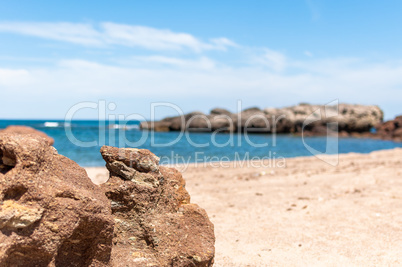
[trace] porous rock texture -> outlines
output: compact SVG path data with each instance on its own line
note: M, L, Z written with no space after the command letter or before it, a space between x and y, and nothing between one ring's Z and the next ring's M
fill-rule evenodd
M111 202L112 212L115 219L114 244L112 255L113 266L212 266L214 257L214 228L205 211L196 204L190 204L190 197L184 187L185 182L181 175L176 169L159 166L159 158L146 149L122 148L103 146L100 151L110 172L110 177L107 183L101 185Z
M53 145L54 143L54 139L43 132L35 129L31 127L27 126L17 125L10 125L4 129L0 130L0 133L5 133L24 134L32 134L40 136L46 140L46 143L47 141L49 145Z
M0 133L0 266L110 266L114 221L111 214L110 203L99 187L93 184L87 175L85 170L69 159L58 154L55 148L49 146L46 140L37 135L25 134L14 134Z

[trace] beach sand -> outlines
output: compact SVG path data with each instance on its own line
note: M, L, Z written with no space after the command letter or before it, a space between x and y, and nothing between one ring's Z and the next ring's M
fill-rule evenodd
M191 165L183 173L192 202L196 203L206 210L215 227L216 243L215 266L337 266L354 265L375 266L402 265L402 148L364 154L351 153L339 156L339 166L333 167L314 157L305 157L286 159L286 168L239 166L239 162L232 162L230 168ZM107 170L103 168L87 168L88 175L96 182L105 181L107 177Z

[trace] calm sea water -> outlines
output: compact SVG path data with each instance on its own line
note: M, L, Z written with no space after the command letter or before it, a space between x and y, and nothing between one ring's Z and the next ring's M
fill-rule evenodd
M68 126L63 121L51 120L0 120L0 129L12 125L27 125L44 132L55 139L55 147L59 153L75 161L82 166L101 166L105 164L99 152L101 146L105 144L121 147L134 147L150 149L154 153L161 158L161 163L177 163L228 160L237 160L250 159L254 157L269 158L307 156L313 155L306 147L301 137L289 135L277 135L276 138L268 134L234 134L188 133L181 136L176 132L167 132L157 133L139 130L139 121L131 121L124 125L113 122L85 121L74 121ZM339 138L338 143L334 139L323 137L305 137L304 142L313 149L330 154L355 152L360 153L368 153L376 150L389 149L397 147L402 147L402 143L381 140L350 138ZM84 142L85 146L78 145L76 141ZM69 139L66 129L72 133ZM331 144L327 149L327 143Z

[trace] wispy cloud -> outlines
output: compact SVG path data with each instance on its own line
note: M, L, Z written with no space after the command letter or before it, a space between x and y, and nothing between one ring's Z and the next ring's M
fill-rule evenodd
M159 55L155 55L151 56L137 56L131 59L131 60L135 62L134 65L149 66L153 66L158 65L164 67L174 67L192 69L200 69L211 70L215 68L216 64L213 60L207 57L201 57L197 59L184 59L180 58L170 57Z
M42 23L32 22L34 23L26 22L0 22L0 32L7 32L38 37L43 38L61 41L90 46L100 46L104 44L104 41L101 33L95 30L92 25L87 24L71 23Z
M234 42L226 38L214 38L207 42L201 40L188 33L182 33L176 32L166 29L160 29L142 26L121 24L109 22L104 22L97 25L89 24L60 22L58 23L32 22L0 22L0 32L6 32L48 39L73 43L88 46L95 46L100 47L104 46L117 45L133 47L138 47L150 50L176 50L189 49L198 52L206 50L225 50L229 47L237 46Z
M255 56L255 62L263 65L275 71L282 71L286 68L287 62L286 56L282 53L277 51L266 48L265 47L263 54L261 55Z

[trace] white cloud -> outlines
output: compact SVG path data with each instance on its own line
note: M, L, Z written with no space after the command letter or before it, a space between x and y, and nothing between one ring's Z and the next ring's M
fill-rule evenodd
M262 69L257 66L243 67L233 67L216 65L212 68L201 69L188 66L197 62L165 57L152 56L142 59L150 63L154 63L157 68L151 66L133 67L112 66L84 60L64 60L53 66L45 68L14 69L0 69L0 90L4 99L11 103L19 103L22 96L37 106L29 115L39 111L43 105L43 114L48 114L45 107L49 101L60 103L59 110L55 106L54 111L60 117L67 111L68 107L79 101L106 99L121 99L132 102L124 112L128 114L135 112L148 113L146 103L169 99L179 106L187 106L187 111L199 109L206 111L215 106L229 107L227 103L234 103L238 100L243 100L246 106L258 106L262 107L291 105L299 102L326 103L336 99L342 102L365 104L377 104L384 109L387 119L395 116L399 110L402 94L402 68L386 63L382 65L370 64L363 61L359 66L346 64L342 65L336 59L331 71L337 68L334 72L320 73L301 68L291 73L279 72L268 69ZM0 117L8 117L12 114L21 114L22 107L13 105L0 111ZM312 61L309 68L318 69L323 63ZM330 60L326 60L326 65L330 65Z
M184 59L180 58L170 57L158 55L154 55L152 56L137 56L132 59L137 63L139 61L142 66L146 64L166 66L194 69L205 69L210 70L215 68L215 62L211 59L207 57L201 57L195 60Z
M32 82L30 72L24 69L1 69L0 67L0 88L3 87L7 88L8 87L30 86L30 82Z
M143 47L148 49L157 50L179 50L185 47L198 51L205 49L208 45L203 43L190 34L182 33L175 33L169 30L164 30L141 26L135 26L112 23L102 23L101 26L104 30L104 32L107 42L123 45Z
M239 45L232 41L226 38L215 38L210 40L212 44L214 44L216 48L222 50L226 50L228 46L229 47L240 47Z
M278 71L282 71L286 68L287 62L286 56L280 52L269 49L266 48L263 54L255 59L255 61L273 70Z
M226 38L219 38L213 39L209 42L204 42L188 33L179 33L166 29L159 29L143 26L119 24L108 22L101 23L95 27L91 24L71 23L62 22L58 23L26 22L0 22L0 32L7 32L43 38L48 39L73 43L88 46L100 46L117 45L133 47L138 47L151 50L176 50L189 49L198 52L206 50L226 50L227 47L236 46L234 42Z
M102 40L102 34L95 30L92 26L88 24L70 23L38 23L34 22L30 23L26 22L2 22L0 25L0 32L8 32L39 37L49 39L69 42L77 44L93 46L99 46L105 44Z
M338 60L334 60L333 69L327 73L316 73L302 67L290 74L256 67L233 67L216 65L212 68L200 69L188 66L198 63L189 61L166 57L151 56L141 59L158 65L162 63L168 65L162 68L144 67L130 67L114 66L81 60L63 60L56 66L45 68L35 68L23 70L0 69L0 88L3 92L4 97L13 95L16 91L27 96L38 97L45 96L55 91L60 98L73 95L78 95L83 98L90 97L102 98L115 97L131 98L157 96L162 99L169 96L178 96L189 99L213 96L218 98L243 99L257 99L262 107L276 105L270 101L275 98L276 103L293 104L300 101L318 103L325 103L334 99L338 99L342 102L350 102L368 104L383 104L399 100L402 96L402 68L391 64L376 65L362 61L359 65L340 64ZM309 68L317 69L323 66L321 62L312 61ZM331 65L327 59L325 65ZM170 68L173 64L178 68Z

